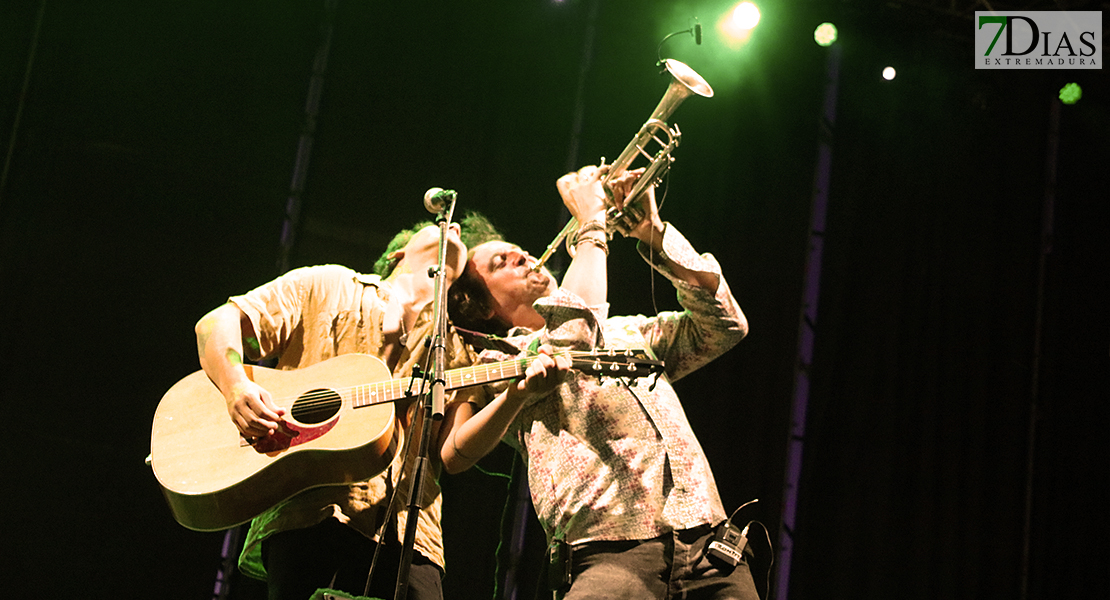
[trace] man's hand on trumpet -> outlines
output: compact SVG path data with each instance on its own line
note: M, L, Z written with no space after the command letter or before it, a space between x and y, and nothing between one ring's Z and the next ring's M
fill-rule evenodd
M601 180L608 171L608 166L584 166L577 171L568 173L557 180L556 185L564 204L570 213L581 225L594 221L599 221L604 225L605 221L606 201L605 192Z
M606 225L606 193L601 180L608 170L607 166L588 166L558 178L556 185L565 205L577 222L577 227L568 239L567 248L573 258L562 281L562 288L576 295L590 306L604 303L607 299L607 257L609 253L608 241L609 237Z
M658 242L662 236L664 225L659 215L654 191L656 186L648 185L642 193L638 202L644 213L643 219L629 231L628 236L650 244L654 241ZM617 209L623 209L626 198L644 172L644 167L638 169L627 171L610 180L608 187L611 193L610 200Z

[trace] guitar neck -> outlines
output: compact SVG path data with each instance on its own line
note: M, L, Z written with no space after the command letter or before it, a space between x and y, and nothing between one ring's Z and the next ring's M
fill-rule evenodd
M507 361L477 365L445 371L445 386L447 391L491 383L507 379L523 376L531 359L520 358ZM394 401L421 393L422 378L405 377L357 386L353 389L351 395L353 408L357 408Z
M663 371L663 362L648 358L644 350L628 349L627 350L577 351L561 352L557 355L570 357L572 369L597 376L631 378L657 374ZM446 391L481 385L523 376L533 357L524 357L501 362L482 364L450 370L444 373ZM421 378L406 377L393 380L387 380L355 386L349 394L354 408L365 407L415 396L421 393L423 382Z

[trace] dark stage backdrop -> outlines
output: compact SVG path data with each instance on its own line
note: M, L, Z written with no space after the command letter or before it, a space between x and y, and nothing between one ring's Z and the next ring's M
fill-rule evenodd
M197 369L192 323L228 296L278 275L283 223L291 195L302 201L288 266L338 262L367 271L393 232L425 217L422 193L430 186L459 191L459 207L489 214L511 240L538 254L562 224L554 180L567 169L614 158L659 100L667 83L654 67L659 41L701 19L706 43L697 47L688 34L668 41L663 54L688 62L716 87L714 99L691 98L674 115L683 133L662 214L685 232L698 249L714 252L751 323L751 334L737 348L677 385L714 468L727 509L759 497L742 519L765 523L775 547L753 536L760 590L777 547L817 143L832 140L831 191L789 597L832 598L1067 598L1106 593L1109 335L1106 238L1109 129L1105 72L977 72L972 67L971 17L927 8L924 3L811 2L763 4L763 19L749 45L739 51L722 47L715 18L727 2L119 2L16 0L0 7L0 419L4 528L3 587L44 591L48 597L261 598L262 586L234 575L217 589L224 533L196 533L176 525L145 462L150 424L159 397L178 379ZM510 579L518 599L534 598L542 543L526 511L525 555L514 558L514 457L502 447L479 470L444 478L448 599L499 598ZM650 313L677 307L666 281L651 275L627 242L613 243L611 286L614 313ZM820 117L827 51L812 44L813 26L837 20L842 45L836 125L822 138ZM1056 90L1077 79L1086 91L1077 106L1054 106ZM303 193L291 194L299 147L307 160ZM893 63L899 78L883 82L878 72Z

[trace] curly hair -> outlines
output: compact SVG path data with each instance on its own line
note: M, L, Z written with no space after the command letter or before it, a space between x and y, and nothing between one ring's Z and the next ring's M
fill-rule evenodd
M504 239L502 235L487 217L475 211L467 211L460 223L460 238L467 248L471 248L487 241L500 240ZM431 221L422 221L396 234L389 243L383 253L374 264L372 272L386 279L391 274L399 262L399 258L391 255L405 247L415 233L426 227L436 225Z
M404 248L415 233L426 227L433 225L432 221L422 221L407 229L405 229L396 234L388 244L382 255L378 258L373 267L373 273L380 275L383 279L388 277L396 267L400 259L392 255L396 252Z
M472 265L473 249L468 254L467 265L463 272L448 290L447 304L449 317L452 323L458 327L487 334L502 336L506 334L511 324L495 314L493 298L485 283L477 274Z
M493 297L485 283L475 271L472 260L477 244L469 247L467 265L463 272L449 289L447 302L449 318L457 327L486 334L504 336L512 326L510 322L496 315L495 310L496 306ZM557 282L562 271L553 269L548 271ZM485 241L504 241L498 237Z

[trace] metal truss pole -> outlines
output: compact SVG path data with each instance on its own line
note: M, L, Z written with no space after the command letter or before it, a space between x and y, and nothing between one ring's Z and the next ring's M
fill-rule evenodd
M290 256L295 242L302 200L302 196L314 139L324 78L333 38L335 14L338 0L324 0L325 11L321 27L321 39L314 58L305 107L305 119L299 139L293 173L281 233L279 257L277 263L279 274L284 273L290 269ZM236 556L241 549L244 525L226 531L221 549L220 568L216 576L213 593L213 600L225 600L230 597L232 576L237 564Z
M775 595L776 600L787 600L796 522L798 496L810 385L810 368L812 364L815 338L826 218L828 204L841 53L840 44L834 43L828 50L826 61L826 76L823 107L820 122L820 136L814 180L808 253L806 262L800 313L794 390L788 443L781 526L780 530Z
M298 144L297 152L281 233L278 266L279 273L284 273L290 269L290 257L295 244L302 204L302 198L316 130L316 126L325 73L332 43L336 6L339 0L324 0L325 10L324 21L321 26L321 41L315 56L305 106L305 118Z

